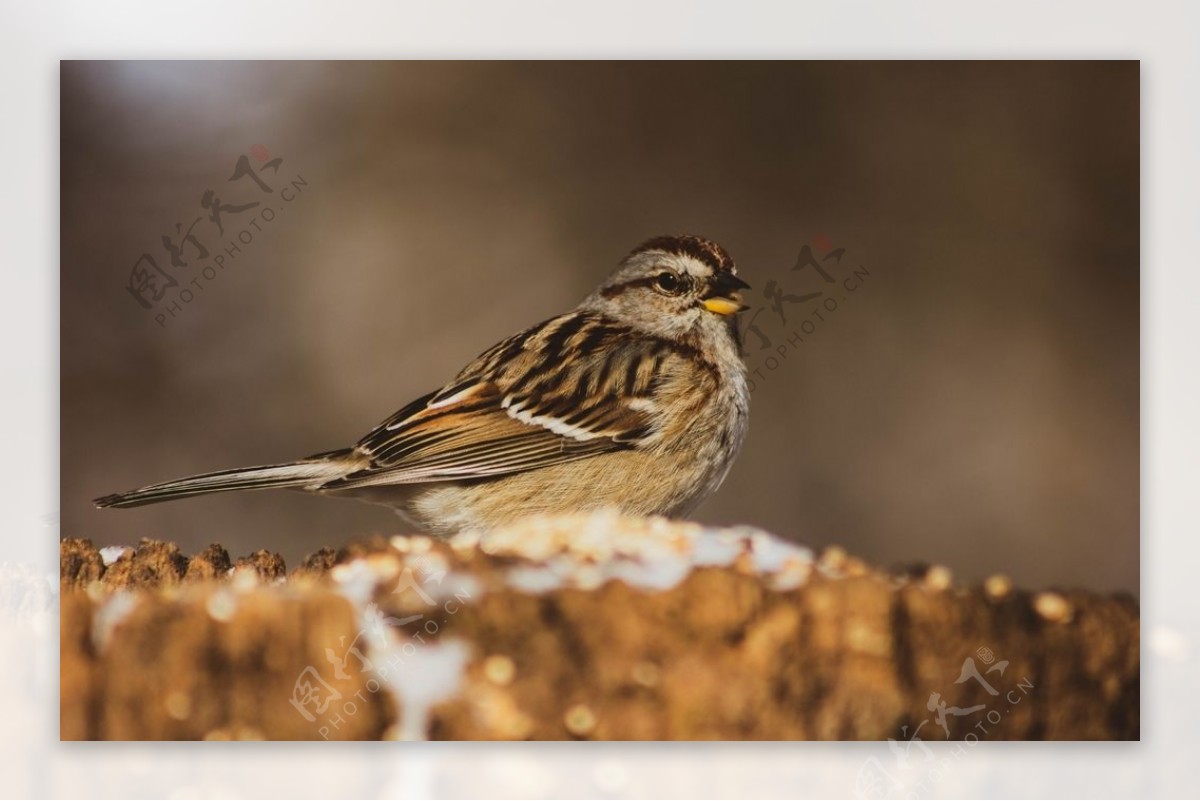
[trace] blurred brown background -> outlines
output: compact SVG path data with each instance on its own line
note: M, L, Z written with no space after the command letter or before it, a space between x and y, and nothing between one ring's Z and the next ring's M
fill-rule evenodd
M200 471L284 460L349 444L401 405L442 382L497 339L576 304L632 246L659 232L700 232L726 245L753 286L760 328L778 346L807 319L814 329L772 372L749 335L750 362L767 376L754 391L750 439L724 487L697 515L705 521L751 523L815 545L837 543L880 564L941 561L969 580L1007 571L1021 584L1139 589L1139 69L1137 63L166 63L62 63L61 533L108 545L158 536L191 551L218 540L237 553L274 548L293 566L303 554L361 533L399 531L403 523L383 508L280 491L226 495L130 510L94 510L93 496ZM145 251L179 284L148 312L125 290L132 266ZM772 279L788 295L824 291L840 305L821 322L811 315L822 300L783 305L784 324L762 293ZM211 254L206 261L184 246L185 267L173 267L160 239L199 218L192 231ZM824 265L839 284L825 285L813 269L790 270L805 243L847 250ZM279 211L268 225L255 209L222 215L222 237L200 201L211 188L225 205L259 202ZM242 248L211 281L201 269L233 242ZM273 192L268 196L248 177L228 181L240 155ZM154 321L186 286L194 295L164 327ZM851 295L840 282L861 266L870 272Z

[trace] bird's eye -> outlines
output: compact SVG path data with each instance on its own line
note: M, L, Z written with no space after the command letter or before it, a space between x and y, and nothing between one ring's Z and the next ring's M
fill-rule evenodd
M684 285L679 276L672 272L663 272L656 277L655 282L655 286L660 290L668 294L678 294L683 290Z

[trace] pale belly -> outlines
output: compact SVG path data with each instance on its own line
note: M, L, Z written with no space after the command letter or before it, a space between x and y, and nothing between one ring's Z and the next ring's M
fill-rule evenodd
M496 527L530 515L578 513L613 508L624 514L641 516L660 515L675 517L688 514L717 488L728 469L728 459L716 464L696 460L696 454L654 455L632 451L622 451L501 477L468 481L382 486L347 491L358 500L390 506L422 532L445 536L463 530Z

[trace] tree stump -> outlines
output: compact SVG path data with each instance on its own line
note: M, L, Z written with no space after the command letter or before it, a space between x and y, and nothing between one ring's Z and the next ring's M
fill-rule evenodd
M599 515L527 521L508 528L441 541L422 536L377 538L315 553L289 575L278 555L261 551L235 561L217 544L189 558L172 545L148 540L123 552L98 552L86 539L62 541L61 732L62 739L650 739L695 740L888 739L904 744L949 739L1139 739L1139 617L1133 598L1076 591L1019 592L1000 576L977 587L956 586L945 567L903 572L878 570L834 547L819 555L758 530Z

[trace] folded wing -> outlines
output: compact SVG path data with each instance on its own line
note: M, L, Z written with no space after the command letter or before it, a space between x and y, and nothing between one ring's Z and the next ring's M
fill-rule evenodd
M532 470L618 450L642 446L656 437L659 418L655 395L662 382L664 346L628 335L627 330L593 314L577 312L547 321L502 342L476 359L442 390L419 399L395 414L360 441L355 450L369 459L367 467L322 486L329 490L376 485L481 478Z

